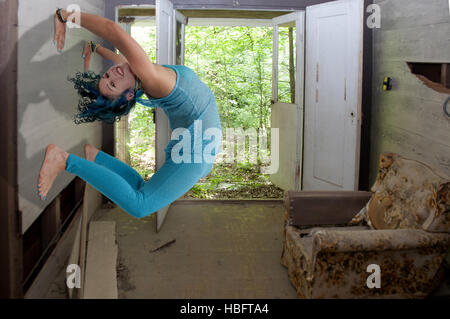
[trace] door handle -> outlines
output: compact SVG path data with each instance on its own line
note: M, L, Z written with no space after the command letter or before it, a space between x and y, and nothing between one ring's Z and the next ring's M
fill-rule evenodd
M316 81L318 84L319 80L319 65L317 62L316 67Z
M355 121L356 117L355 112L351 111L350 114L351 123L353 124Z
M346 101L347 95L346 79L347 78L344 78L344 101Z

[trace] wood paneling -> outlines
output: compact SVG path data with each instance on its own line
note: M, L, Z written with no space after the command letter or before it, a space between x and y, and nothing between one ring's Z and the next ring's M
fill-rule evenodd
M45 210L41 215L42 219L41 227L42 239L42 245L44 249L46 248L57 235L61 225L60 205L61 201L60 202L61 197L59 195Z
M17 165L17 65L17 18L18 4L17 0L0 1L0 87L0 97L2 114L0 128L0 134L2 141L0 145L0 269L0 298L18 298L23 295L22 286L23 273L22 264L23 259L22 252L22 237L18 235L20 231L20 213L18 212Z
M155 9L153 8L124 8L118 10L119 17L134 16L155 16Z
M46 263L41 270L27 291L24 297L27 299L45 298L46 295L51 287L55 276L61 268L66 268L66 262L69 258L72 246L77 233L79 222L80 224L82 206L81 205L68 225L66 230L50 255Z
M38 262L44 250L43 245L41 234L42 215L36 219L34 223L30 226L26 232L23 237L23 277L27 282L27 277L31 274L35 266Z
M184 15L189 18L232 18L255 19L271 19L278 16L289 13L285 11L269 11L247 10L184 10L180 9L179 11Z
M257 19L270 19L288 13L285 11L269 11L247 10L193 10L179 9L180 13L189 18L234 18ZM151 8L124 8L119 10L119 16L155 16L155 9Z
M450 121L444 116L442 108L447 96L428 87L411 72L406 62L437 63L450 63L450 22L448 1L438 0L421 1L417 0L375 0L374 3L379 5L381 10L381 28L373 30L373 52L374 56L373 75L371 157L370 164L371 170L370 179L373 184L377 173L378 159L381 152L394 152L426 163L445 174L450 176ZM387 75L393 79L393 91L382 91L382 81Z
M40 281L41 273L46 268L48 268L47 264L53 261L51 257L56 246L61 236L63 237L74 216L74 212L81 203L80 184L85 185L84 181L77 177L50 203L50 204L38 218L32 223L23 236L23 250L24 258L23 262L24 274L24 279L23 286L25 295L29 295L29 289L34 286L34 280ZM42 282L37 286L43 286ZM30 293L33 295L37 291Z

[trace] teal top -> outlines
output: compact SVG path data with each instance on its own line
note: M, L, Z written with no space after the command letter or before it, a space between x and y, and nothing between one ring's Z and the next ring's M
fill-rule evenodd
M197 76L193 70L188 67L181 65L162 65L174 70L177 76L175 86L171 92L167 96L160 98L149 97L149 100L140 98L144 93L142 89L139 89L136 94L136 101L147 107L159 107L163 109L169 120L170 128L173 130L177 128L186 128L190 130L192 140L194 137L194 121L201 120L201 128L202 132L201 137L198 131L196 133L196 139L191 142L196 143L200 143L206 129L211 128L217 128L221 131L222 129L214 95L208 86ZM167 153L180 140L170 140L165 150ZM221 135L219 141L213 141L218 144L215 149L216 151L215 155L221 151L220 145ZM202 150L206 144L203 142ZM193 153L194 146L190 149Z

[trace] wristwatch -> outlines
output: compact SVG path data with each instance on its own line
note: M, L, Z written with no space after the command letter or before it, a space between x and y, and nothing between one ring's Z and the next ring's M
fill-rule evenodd
M62 17L62 16L61 12L62 8L58 8L56 11L56 14L58 18L62 23L66 23L68 21L66 20Z

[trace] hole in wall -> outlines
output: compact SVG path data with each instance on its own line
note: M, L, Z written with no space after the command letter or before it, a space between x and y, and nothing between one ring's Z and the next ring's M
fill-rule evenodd
M412 73L416 75L425 85L434 90L438 92L446 94L450 94L450 63L422 63L407 62L408 65Z

